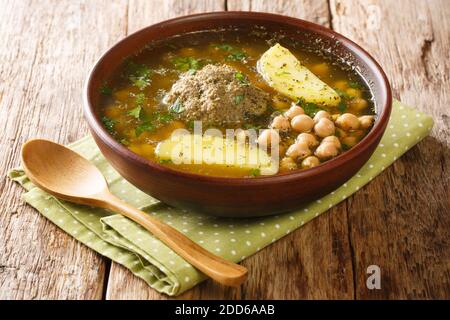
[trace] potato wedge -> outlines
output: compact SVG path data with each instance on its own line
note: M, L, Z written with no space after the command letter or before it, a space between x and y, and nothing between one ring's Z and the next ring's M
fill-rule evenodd
M227 139L217 136L199 135L187 133L185 134L177 135L163 141L158 144L155 151L156 156L161 160L170 161L175 164L194 164L217 165L229 167L232 166L240 169L259 170L259 174L264 175L272 175L278 173L278 163L272 159L267 152L253 145L239 143L235 140Z
M341 100L339 95L329 86L321 80L308 69L300 63L300 62L290 51L279 44L275 44L263 54L257 63L257 67L258 71L271 87L293 100L302 99L306 102L314 103L325 106L337 106Z

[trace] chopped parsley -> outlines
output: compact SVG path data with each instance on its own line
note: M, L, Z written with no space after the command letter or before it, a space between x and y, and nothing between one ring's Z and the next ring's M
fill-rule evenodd
M244 95L236 95L235 98L235 103L236 105L240 104L243 100L244 99Z
M259 168L253 168L255 169L251 169L249 173L250 176L255 177L260 176L261 174L261 173Z
M215 48L230 52L234 50L234 49L231 45L227 44L218 44L220 45L215 45Z
M146 96L142 93L138 93L140 94L136 94L135 99L136 105L141 106L144 104Z
M240 61L244 60L247 56L245 52L237 50L232 46L228 44L219 44L221 45L216 45L215 48L222 50L229 53L226 57L225 60L228 61Z
M180 99L178 99L169 107L169 111L172 113L174 113L178 114L184 111L184 107Z
M234 76L240 83L245 84L247 85L248 83L246 76L242 73L240 72L236 72Z
M174 118L172 114L164 114L158 113L156 117L157 121L164 124L169 122L173 120Z
M145 89L149 84L150 86L152 72L149 67L143 64L138 64L131 61L127 63L127 69L129 73L128 79L131 81L132 85L137 87L141 90Z
M297 103L297 105L301 105L301 106L306 114L311 117L314 117L316 113L322 110L324 110L314 103L306 103L301 100L300 99Z
M338 109L341 113L345 113L347 110L347 104L345 102L341 101L338 105Z
M127 138L124 138L120 140L120 143L126 146L128 146L130 143Z
M103 116L101 120L104 126L110 134L113 134L114 132L114 127L117 122L118 121L109 118L105 116Z
M285 71L279 71L281 72L277 72L276 75L277 76L289 75L292 73Z
M352 81L348 83L348 84L350 88L359 89L362 87L361 84L355 81Z
M105 84L103 84L100 88L100 93L104 95L111 95L112 93L112 89Z
M164 164L168 164L173 162L169 159L162 159L158 161L160 162L158 163Z
M343 99L347 99L350 98L348 94L344 91L338 88L334 88L334 89L339 96Z
M240 61L244 60L247 56L244 52L240 51L236 51L231 53L224 59L227 61Z
M148 131L153 131L155 128L154 124L149 121L146 121L137 126L135 130L136 137L139 137L143 132Z
M138 106L133 109L129 111L128 112L127 114L137 119L139 119L141 114L142 108L141 106Z
M254 130L259 130L265 127L266 126L260 125L255 125L246 123L246 124L243 125L243 128L247 130L253 129Z
M200 59L196 59L192 57L176 57L171 61L175 67L179 70L184 72L188 71L193 72L200 69L202 66L202 60Z

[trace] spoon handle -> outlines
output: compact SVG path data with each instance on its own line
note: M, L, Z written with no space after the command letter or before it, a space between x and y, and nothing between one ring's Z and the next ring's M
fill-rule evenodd
M229 286L237 286L246 280L248 270L244 267L226 260L211 253L197 244L180 232L146 213L135 208L108 192L102 194L101 197L104 202L103 206L113 211L118 212L129 218L142 226L191 264L208 276L221 284Z

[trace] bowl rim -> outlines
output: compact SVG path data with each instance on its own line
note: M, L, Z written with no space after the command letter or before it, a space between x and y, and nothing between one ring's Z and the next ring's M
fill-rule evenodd
M353 41L329 28L301 19L272 13L239 11L215 11L181 16L159 22L143 28L125 37L106 50L94 64L89 72L84 84L83 93L83 107L84 115L90 128L108 147L112 149L122 157L139 165L157 171L163 175L169 175L180 178L194 179L206 183L221 185L261 185L269 183L282 183L309 177L338 168L344 163L366 152L384 132L392 109L392 93L388 78L379 63L364 49ZM122 44L152 28L161 28L168 24L190 22L196 19L220 17L231 16L235 18L260 18L295 26L300 26L313 32L318 33L344 46L351 51L354 56L363 61L371 71L379 74L375 77L381 80L381 87L386 99L373 127L367 135L351 149L315 167L308 169L276 174L271 176L245 177L232 177L210 176L187 172L170 168L149 160L133 152L114 139L106 130L95 113L95 108L91 102L92 81L99 67L109 54Z

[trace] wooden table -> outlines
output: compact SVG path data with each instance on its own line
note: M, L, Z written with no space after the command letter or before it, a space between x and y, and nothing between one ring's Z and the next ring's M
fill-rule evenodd
M356 194L318 218L243 262L250 272L248 281L238 289L225 288L208 281L185 293L181 298L288 299L335 298L339 299L450 298L450 224L449 195L450 157L449 94L450 2L446 0L423 1L419 0L333 0L271 1L259 0L157 1L122 0L50 1L0 0L0 125L2 129L0 167L1 182L0 215L0 299L166 299L125 269L82 245L53 225L20 199L22 188L4 178L9 168L19 165L19 150L23 142L32 137L44 137L66 144L87 134L87 127L81 112L81 89L89 69L103 51L130 33L143 27L168 18L198 12L229 10L249 10L275 12L309 20L332 28L359 43L378 59L390 78L395 97L434 116L435 124L432 134ZM367 268L370 264L381 267L381 290L370 290L366 288Z

